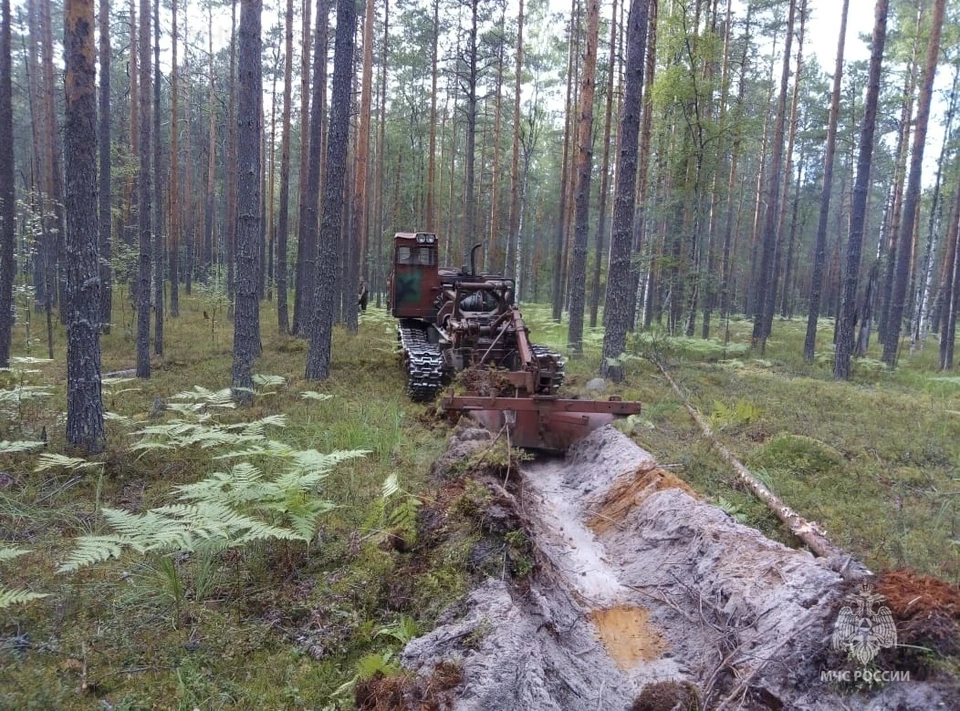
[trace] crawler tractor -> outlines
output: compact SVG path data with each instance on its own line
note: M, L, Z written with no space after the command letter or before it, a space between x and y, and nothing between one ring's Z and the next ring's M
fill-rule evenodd
M398 337L407 378L407 391L415 401L431 401L444 384L460 371L489 372L490 377L472 381L474 392L463 396L448 395L441 401L444 408L451 412L467 412L490 430L506 429L513 445L563 452L571 443L617 416L639 412L639 404L612 399L605 401L559 399L557 393L564 380L564 360L558 352L530 343L528 330L515 303L515 280L499 275L476 272L475 259L479 244L472 248L470 270L438 267L439 246L436 234L421 232L395 234L392 271L388 284L388 307L398 320Z

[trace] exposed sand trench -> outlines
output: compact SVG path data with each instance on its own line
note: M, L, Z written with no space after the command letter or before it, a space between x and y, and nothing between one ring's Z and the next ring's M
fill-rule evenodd
M458 661L465 680L456 693L455 709L513 710L659 709L637 699L656 682L676 682L676 689L694 690L703 708L844 709L950 708L936 690L923 684L892 684L873 699L843 693L819 680L819 671L831 662L829 647L841 577L826 561L769 540L692 495L687 486L657 466L652 456L612 428L603 428L571 448L565 459L541 460L525 465L519 505L530 523L541 566L527 593L521 594L499 580L489 580L471 594L467 606L430 634L409 643L403 654L404 665L427 675L438 661Z

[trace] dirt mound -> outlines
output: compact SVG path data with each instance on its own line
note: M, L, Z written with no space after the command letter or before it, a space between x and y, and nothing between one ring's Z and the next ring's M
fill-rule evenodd
M481 428L461 424L448 440L446 451L432 464L430 475L436 479L447 479L452 478L463 471L464 465L472 455L481 450L491 446L493 437L488 431Z
M588 513L589 517L587 523L590 529L599 535L606 533L610 528L619 526L629 511L640 504L653 493L666 489L680 489L696 499L700 497L684 482L675 476L651 463L644 463L633 474L620 477L607 491L601 500L594 503Z
M880 575L876 583L876 592L883 596L895 620L900 644L909 644L932 649L941 654L956 654L960 648L960 589L941 580L924 576L910 570L899 570Z
M960 699L931 684L899 681L888 685L872 698L857 694L857 685L820 681L841 653L830 651L838 601L849 583L823 560L771 541L692 495L683 483L657 467L654 458L612 428L603 428L572 447L564 460L544 459L526 465L517 499L530 531L539 568L528 584L515 588L500 580L489 580L433 632L410 643L403 654L403 665L428 679L440 663L459 664L464 681L454 692L453 709L610 710L698 707L706 709L875 709L958 708Z

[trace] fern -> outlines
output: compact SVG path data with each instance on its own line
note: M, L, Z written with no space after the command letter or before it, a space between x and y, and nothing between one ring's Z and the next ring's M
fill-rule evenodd
M18 549L4 548L0 547L0 562L8 561L13 559L28 552L23 549Z
M5 440L0 442L0 455L7 454L14 454L27 453L39 448L46 447L46 442L40 441L9 441Z
M320 497L317 490L327 471L340 461L363 454L359 452L335 452L326 456L310 450L290 456L280 474L270 477L249 461L239 462L225 472L214 472L201 481L176 487L178 502L139 513L106 508L102 512L112 534L84 536L77 539L75 549L59 568L59 572L71 572L83 567L121 556L127 549L142 554L161 554L182 551L217 551L269 540L311 541L315 538L322 516L334 508L334 504Z
M206 407L214 407L230 409L235 408L230 388L226 388L216 391L210 390L201 386L194 386L193 390L180 392L172 396L171 399L176 400L183 400L196 403L201 406Z
M301 399L319 401L323 401L331 399L332 395L320 393L315 391L301 391L300 394Z
M95 468L103 465L98 462L91 462L81 458L71 457L55 453L45 452L39 456L37 464L34 471L38 472L58 468L74 471Z
M13 590L0 587L0 610L14 605L21 604L49 596L46 594L35 593L25 590Z
M15 605L46 597L48 595L20 589L10 589L0 586L0 610ZM0 547L0 562L8 561L29 552L23 549L17 549Z

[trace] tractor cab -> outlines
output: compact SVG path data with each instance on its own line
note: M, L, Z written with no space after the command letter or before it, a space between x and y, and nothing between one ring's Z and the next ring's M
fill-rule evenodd
M436 234L423 232L409 233L400 232L395 235L394 242L392 271L388 284L388 304L393 316L399 318L412 318L429 319L436 313L435 300L440 290L440 276L438 262L438 240Z

